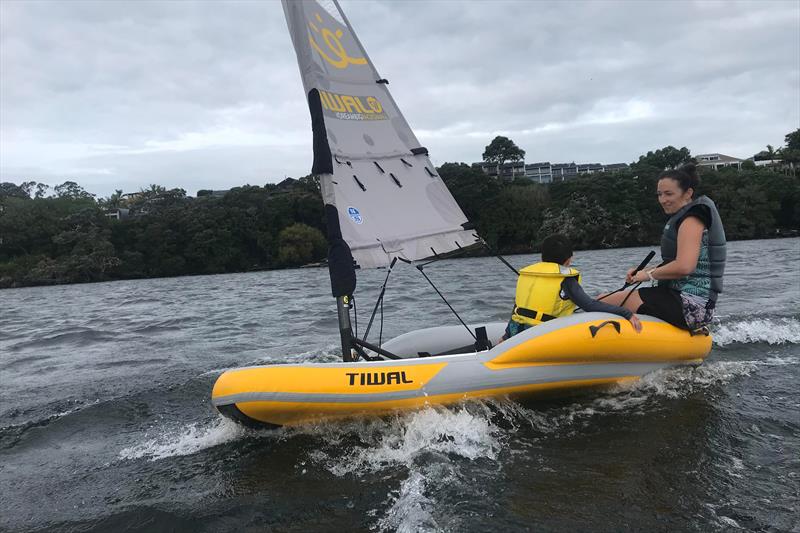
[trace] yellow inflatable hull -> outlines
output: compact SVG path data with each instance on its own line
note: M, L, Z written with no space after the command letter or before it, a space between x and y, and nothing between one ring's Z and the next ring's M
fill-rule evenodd
M222 414L246 424L271 426L292 425L318 420L381 414L433 405L447 405L467 399L506 396L518 397L608 385L632 379L665 367L701 363L711 350L712 340L709 335L692 335L657 319L643 316L643 331L637 334L625 319L601 313L585 313L551 321L530 329L486 351L427 356L428 351L419 349L447 341L455 344L468 340L465 328L432 328L407 334L385 344L384 348L405 358L398 360L319 364L288 364L230 369L219 377L212 391L212 402ZM486 326L493 333L501 331L503 323Z

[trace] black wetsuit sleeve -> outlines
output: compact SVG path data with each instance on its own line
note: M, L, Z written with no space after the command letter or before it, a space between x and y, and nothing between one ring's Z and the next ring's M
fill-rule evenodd
M566 297L571 300L579 307L585 311L590 312L604 312L616 314L622 316L627 319L631 317L633 313L629 310L618 306L612 305L599 301L593 299L587 295L578 282L576 277L569 277L564 279L561 286L563 292Z
M690 208L684 215L676 224L676 232L682 222L688 217L693 216L701 220L707 229L711 227L711 213L709 207L705 205L698 204Z

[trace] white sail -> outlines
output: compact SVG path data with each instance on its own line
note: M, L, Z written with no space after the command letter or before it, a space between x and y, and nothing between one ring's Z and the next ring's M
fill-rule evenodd
M305 91L309 101L314 131L314 165L312 172L319 175L324 203L336 207L342 238L348 243L354 259L362 267L386 266L395 257L414 261L476 243L474 231L463 229L468 220L449 192L390 95L386 81L381 79L336 0L282 0L283 7L297 56Z

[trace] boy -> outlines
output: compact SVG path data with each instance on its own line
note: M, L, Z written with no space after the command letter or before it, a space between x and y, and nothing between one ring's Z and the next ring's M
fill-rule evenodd
M629 310L595 300L588 296L581 287L581 275L576 269L570 268L573 252L571 244L565 236L557 234L546 237L542 244L542 261L521 269L517 285L514 310L501 342L531 327L556 318L571 315L577 306L588 312L607 312L622 316L631 322L636 332L641 332L642 326L637 316Z

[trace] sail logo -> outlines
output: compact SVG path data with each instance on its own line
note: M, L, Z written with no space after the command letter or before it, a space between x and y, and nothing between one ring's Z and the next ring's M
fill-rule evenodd
M347 212L349 216L355 223L359 225L363 223L363 219L358 209L354 207L348 207Z
M338 69L346 69L350 64L357 65L364 65L368 63L364 57L350 57L341 41L344 32L340 29L336 29L335 32L323 27L323 19L317 12L315 15L316 21L320 24L320 28L313 21L309 22L309 26L313 32L309 34L309 41L311 45L326 62ZM324 41L326 49L319 45L315 39L315 35Z
M359 385L364 386L373 386L398 384L410 384L414 381L407 378L405 371L394 371L390 372L361 372L345 373L349 378L349 386Z
M319 90L321 103L324 109L333 113L338 118L344 120L387 120L388 118L381 103L376 97L372 96L363 97L352 95L334 93L323 90Z

